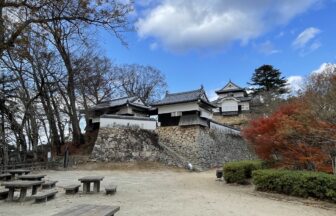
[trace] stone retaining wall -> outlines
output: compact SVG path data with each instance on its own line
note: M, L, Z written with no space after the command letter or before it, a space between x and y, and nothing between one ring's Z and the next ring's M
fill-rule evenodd
M171 127L161 127L155 131L149 131L137 128L127 127L101 128L99 132L98 137L90 158L101 161L114 161L118 162L129 161L159 161L165 164L186 167L188 163L192 164L194 168L200 170L212 167L221 166L225 162L237 160L254 159L255 155L253 153L239 135L230 134L226 134L219 130L206 128L198 126L178 127L173 126Z
M219 123L229 125L236 128L240 128L239 129L246 125L247 125L249 117L249 113L244 113L236 116L225 116L218 114L214 114L213 116L213 120Z
M169 165L183 166L181 164L164 151L165 150L158 145L158 137L156 133L152 131L144 130L139 128L133 127L121 127L105 128L100 128L98 136L90 158L100 161L128 162L133 161L159 161Z
M187 127L162 127L158 129L159 141L164 143L195 166L202 168L207 168L221 166L223 163L231 161L240 160L255 159L256 157L254 153L239 135L223 133L223 131L196 126L189 126Z

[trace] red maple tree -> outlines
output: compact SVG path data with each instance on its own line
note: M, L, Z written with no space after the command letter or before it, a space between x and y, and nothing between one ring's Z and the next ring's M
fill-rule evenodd
M279 109L270 116L256 119L250 122L249 126L242 131L244 137L254 148L258 156L264 160L273 162L274 166L279 167L286 167L296 169L318 170L319 171L331 172L332 170L329 157L324 144L336 139L336 129L335 125L319 120L314 116L307 105L301 100L297 99L281 106Z

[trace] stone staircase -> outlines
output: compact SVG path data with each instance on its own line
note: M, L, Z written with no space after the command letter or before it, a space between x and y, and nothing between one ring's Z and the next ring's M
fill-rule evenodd
M187 169L190 169L189 165L191 164L192 166L192 170L195 171L202 171L203 169L195 163L194 163L186 158L182 156L175 151L166 144L165 141L159 141L158 144L164 151L167 154L172 157L176 160L177 160L177 164L181 165L182 166Z

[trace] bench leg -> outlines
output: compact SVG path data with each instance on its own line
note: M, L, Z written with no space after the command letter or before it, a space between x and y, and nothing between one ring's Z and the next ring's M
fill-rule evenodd
M14 190L15 192L14 188L9 188L8 197L7 196L7 201L13 201L14 197Z
M7 199L8 195L9 194L3 194L1 195L0 196L0 200L5 199Z
M45 197L43 198L35 199L35 203L47 202L47 197Z
M57 194L54 194L50 196L49 195L48 200L55 198L55 195Z
M99 193L100 189L100 181L96 181L95 183L94 181L94 191L95 193Z
M50 185L46 185L42 186L42 189L51 189L53 187Z
M27 192L27 188L21 188L20 193L19 201L21 202L25 201L26 196Z
M65 191L65 194L74 194L78 193L78 188L74 189L69 189Z
M90 191L90 183L88 182L84 182L83 185L83 192L85 193L89 193Z
M87 193L87 184L85 183L83 183L83 192L86 193Z
M38 192L37 191L38 186L33 186L32 189L32 195L34 195Z

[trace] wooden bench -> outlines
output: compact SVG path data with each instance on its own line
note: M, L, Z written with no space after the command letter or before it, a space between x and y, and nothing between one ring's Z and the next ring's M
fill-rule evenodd
M78 184L73 184L75 185L70 185L62 187L65 189L65 194L74 194L78 193L80 185Z
M29 175L24 175L18 176L18 179L22 180L33 181L40 181L47 175L41 174L30 174L32 175L27 174Z
M44 201L45 202L55 197L56 193L58 193L58 191L56 190L46 190L39 192L36 194L32 196L35 200L35 202L40 202Z
M114 216L114 214L120 210L120 207L118 206L97 205L88 204L82 204L80 205L71 207L71 208L64 210L58 213L53 215L54 216Z
M43 181L11 181L7 182L3 182L2 184L4 187L9 189L9 191L7 199L9 201L13 201L14 199L14 191L16 190L20 190L20 194L19 201L25 201L26 196L27 194L27 190L31 188L32 190L32 195L35 195L37 192L38 187L39 187L42 185Z
M42 189L50 189L55 187L57 182L59 181L45 181L42 185Z
M3 173L5 174L0 174L0 180L5 181L10 181L12 177L13 176L9 173Z
M0 200L3 199L7 199L9 191L8 189L0 189Z
M107 196L109 194L115 194L117 189L117 186L115 185L110 184L106 186L105 187L106 192Z

